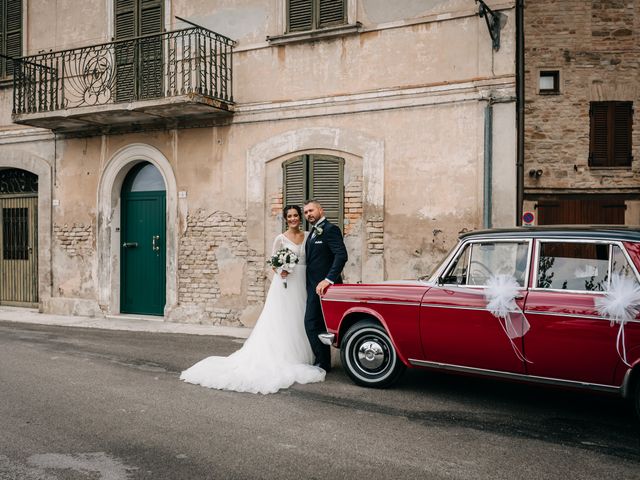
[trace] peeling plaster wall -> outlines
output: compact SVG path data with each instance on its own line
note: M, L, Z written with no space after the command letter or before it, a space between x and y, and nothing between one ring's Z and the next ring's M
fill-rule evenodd
M345 158L345 196L349 203L345 239L351 258L345 270L345 280L369 282L426 275L455 242L459 232L482 226L484 107L489 95L507 101L494 107L494 223L509 225L514 208L514 186L509 182L515 167L514 87L514 27L512 1L501 4L507 17L500 52L493 52L484 20L477 17L477 5L466 0L408 0L400 4L378 0L348 1L350 20L362 22L362 33L271 47L265 37L283 34L283 0L175 0L166 2L167 28L184 27L173 16L180 16L238 40L234 62L235 113L227 126L146 132L58 140L55 149L50 136L42 143L52 172L49 198L60 202L51 208L49 294L42 309L55 313L108 314L119 313L119 185L136 158L120 157L124 150L151 151L170 180L167 212L169 244L166 318L176 321L251 326L256 320L270 280L264 261L281 226L282 162L301 153L322 153ZM100 43L109 35L109 1L92 0L73 13L70 0L53 3L37 0L28 4L28 51ZM0 156L14 148L19 136L6 113L0 113ZM10 89L0 90L0 105L10 105ZM21 149L41 149L24 142ZM4 131L10 139L2 145ZM93 15L83 12L91 6Z

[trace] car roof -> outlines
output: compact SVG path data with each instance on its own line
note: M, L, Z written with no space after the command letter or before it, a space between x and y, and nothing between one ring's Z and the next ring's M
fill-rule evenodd
M634 227L618 225L551 225L547 226L535 226L504 228L487 229L461 233L459 239L482 238L572 238L595 239L640 242L640 227L636 226Z

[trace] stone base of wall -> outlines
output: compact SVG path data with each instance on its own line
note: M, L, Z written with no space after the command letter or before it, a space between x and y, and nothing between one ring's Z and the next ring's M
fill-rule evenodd
M95 317L100 318L104 317L104 313L97 302L93 300L64 297L54 297L40 301L40 309L41 313L60 315Z

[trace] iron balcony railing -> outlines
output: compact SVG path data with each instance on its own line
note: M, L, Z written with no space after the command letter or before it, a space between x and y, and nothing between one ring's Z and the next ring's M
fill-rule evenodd
M13 114L23 114L49 112L59 110L198 94L228 103L233 103L232 84L232 54L234 41L200 26L181 30L143 36L96 45L40 54L18 58L14 63L14 91Z

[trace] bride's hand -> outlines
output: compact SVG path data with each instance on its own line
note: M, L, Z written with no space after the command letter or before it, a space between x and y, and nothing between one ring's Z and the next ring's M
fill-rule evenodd
M280 273L280 275L282 278L286 278L289 274L290 273L284 270Z

